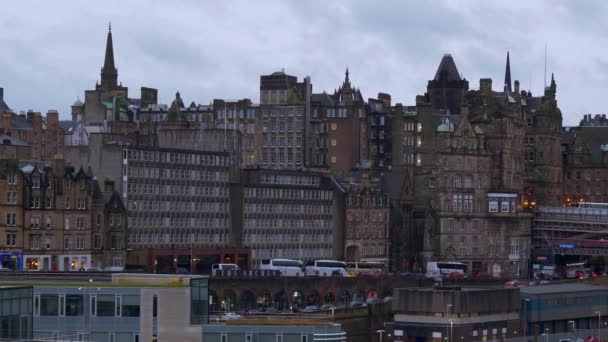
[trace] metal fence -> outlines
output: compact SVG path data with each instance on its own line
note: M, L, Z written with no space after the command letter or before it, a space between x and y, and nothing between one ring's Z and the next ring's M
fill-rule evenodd
M584 342L591 341L596 342L596 339L592 340L588 338L598 337L598 329L576 329L576 331L551 334L553 333L544 334L536 336L521 337L516 337L504 339L499 339L487 340L490 342L561 342ZM608 329L600 329L601 342L608 342Z

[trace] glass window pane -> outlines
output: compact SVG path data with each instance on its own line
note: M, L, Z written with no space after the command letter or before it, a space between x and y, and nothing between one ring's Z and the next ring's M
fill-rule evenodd
M83 295L66 295L66 316L82 316L84 311L84 299Z
M58 295L41 295L40 298L41 303L40 308L40 316L57 316L58 314Z

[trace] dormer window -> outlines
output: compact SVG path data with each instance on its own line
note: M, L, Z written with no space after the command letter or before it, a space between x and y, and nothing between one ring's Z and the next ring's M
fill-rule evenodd
M32 188L40 188L40 177L38 176L32 176Z

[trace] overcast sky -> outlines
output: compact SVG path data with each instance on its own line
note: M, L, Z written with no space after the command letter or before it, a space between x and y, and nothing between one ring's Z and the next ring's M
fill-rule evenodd
M70 104L87 89L93 89L103 62L108 21L112 22L115 58L121 84L130 87L130 97L139 97L140 86L158 87L160 102L170 103L176 91L180 91L185 102L209 103L213 98L250 98L257 103L259 98L259 76L282 69L299 78L311 75L314 92L332 91L342 83L345 67L349 66L351 82L362 91L364 98L375 97L379 91L390 93L394 102L413 105L417 94L423 94L444 53L452 53L461 74L470 81L470 88L479 88L479 78L492 77L495 91L503 88L506 51L510 50L512 77L537 96L543 91L544 45L548 45L547 74L555 73L558 101L567 125L577 124L584 113L607 113L605 99L608 87L608 1L418 1L209 1L202 5L197 1L142 1L12 1L4 3L0 23L0 87L4 87L5 101L14 110L59 110L62 118L68 118Z

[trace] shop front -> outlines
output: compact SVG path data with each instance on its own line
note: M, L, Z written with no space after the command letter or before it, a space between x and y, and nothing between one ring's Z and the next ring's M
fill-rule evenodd
M1 268L5 269L18 270L23 269L23 252L0 252Z
M23 269L29 271L49 271L53 270L51 260L53 257L49 255L25 255L25 263Z
M90 265L91 259L91 255L87 254L82 255L59 255L59 261L58 270L66 272L69 271L83 271L92 266Z

